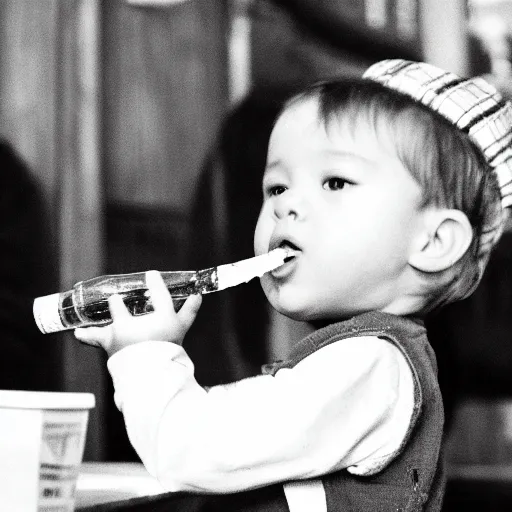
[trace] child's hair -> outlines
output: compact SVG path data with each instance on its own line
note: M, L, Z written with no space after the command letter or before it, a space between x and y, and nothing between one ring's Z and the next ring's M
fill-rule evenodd
M402 93L390 89L379 83L361 79L326 81L314 84L288 102L288 106L310 98L317 99L319 106L319 121L328 131L331 123L340 123L352 130L364 124L372 129L377 137L390 137L398 157L423 189L423 206L431 205L459 210L466 214L473 229L473 239L467 252L451 269L437 274L424 274L427 283L425 313L444 304L465 298L473 292L480 279L490 253L485 235L491 230L497 240L496 226L501 226L503 211L498 183L482 153L464 132L455 128L451 123L439 114Z

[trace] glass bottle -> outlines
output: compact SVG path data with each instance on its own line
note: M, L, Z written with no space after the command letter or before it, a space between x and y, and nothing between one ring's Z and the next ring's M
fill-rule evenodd
M81 327L106 325L112 322L108 304L108 297L114 294L119 294L130 312L134 315L140 315L153 311L146 283L146 272L106 275L76 283L71 290L36 298L33 307L34 317L39 328L44 334ZM179 310L189 295L210 293L240 284L282 265L286 259L292 257L294 251L289 248L278 248L268 253L234 263L197 271L169 271L160 273L172 297L175 309Z

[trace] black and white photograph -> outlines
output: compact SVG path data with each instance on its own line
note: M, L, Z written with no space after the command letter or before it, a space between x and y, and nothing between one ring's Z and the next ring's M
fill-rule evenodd
M512 503L512 0L0 0L0 439L0 512L510 512Z

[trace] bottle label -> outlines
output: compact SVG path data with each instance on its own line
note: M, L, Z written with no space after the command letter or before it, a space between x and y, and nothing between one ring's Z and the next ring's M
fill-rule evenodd
M33 312L35 320L41 332L46 333L50 333L60 331L65 328L60 317L59 310L60 293L56 293L50 295L39 297L34 300L33 307Z

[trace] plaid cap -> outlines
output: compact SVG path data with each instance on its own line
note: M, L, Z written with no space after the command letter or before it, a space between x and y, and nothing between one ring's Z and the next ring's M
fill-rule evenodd
M468 288L455 287L452 291L453 295L450 300L457 300L467 297L474 291L485 269L492 249L499 240L503 230L508 207L512 207L512 104L504 99L496 89L481 77L463 78L429 64L398 59L391 59L379 62L373 65L363 74L363 78L380 83L390 89L403 93L441 115L456 127L466 133L483 154L497 178L501 196L502 214L488 219L488 224L483 226L479 237L477 250L478 276Z
M453 73L445 71L430 64L396 59L380 61L373 65L363 74L363 78L378 82L389 88L407 95L440 114L463 132L467 133L476 146L480 148L487 161L497 176L504 208L512 206L512 104L504 99L494 87L480 77L462 78Z

